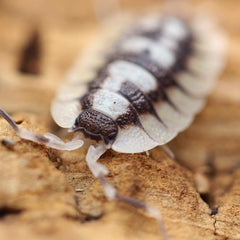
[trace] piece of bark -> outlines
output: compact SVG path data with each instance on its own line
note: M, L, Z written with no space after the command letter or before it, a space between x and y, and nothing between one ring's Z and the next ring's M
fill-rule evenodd
M16 217L24 221L30 221L40 218L62 216L77 217L78 213L74 196L71 188L68 184L65 178L55 167L51 162L50 156L48 152L49 150L42 146L36 144L32 144L27 141L22 141L17 137L9 126L1 118L0 126L1 132L0 136L1 140L8 139L14 140L15 144L10 149L3 144L0 145L1 164L0 173L0 209L2 219L6 219L10 216ZM27 119L26 115L20 115L13 119L24 119L24 120L20 127L30 127L30 121L36 124L34 130L42 132L45 131L38 118L34 117ZM13 214L10 212L17 210L18 214Z
M73 224L73 229L77 222L80 229L85 228L89 239L105 239L102 233L113 237L115 232L120 240L128 236L128 239L144 239L147 235L149 239L159 239L160 235L156 222L144 212L128 205L119 203L113 203L106 201L100 185L92 176L84 160L85 154L85 149L81 149L72 153L54 151L30 142L21 140L16 137L5 121L1 120L1 138L8 138L17 141L13 151L1 145L0 200L0 210L5 211L0 226L6 228L24 223L35 224L37 229L43 220L50 223L67 220ZM204 236L209 239L214 239L214 220L210 215L210 210L200 197L194 186L193 175L168 157L161 148L151 151L149 158L144 154L120 154L110 151L103 156L101 160L110 170L109 180L119 189L119 193L124 196L134 197L161 210L169 234L177 239L188 239L185 235L187 231L189 236L194 233L200 234L198 239ZM37 132L42 132L46 129L39 129L39 119L33 116L19 115L20 119L25 119L21 127L27 127ZM91 219L96 219L94 231L89 227ZM65 231L72 235L71 224ZM31 234L31 228L27 227L25 234ZM53 239L58 238L58 233L52 232ZM62 226L54 223L56 230ZM47 230L43 228L41 234L46 234ZM11 212L15 210L20 210L15 215ZM114 231L108 226L113 226ZM68 185L64 176L68 179ZM81 238L81 232L77 233ZM82 189L81 193L77 189ZM5 235L3 239L9 236Z

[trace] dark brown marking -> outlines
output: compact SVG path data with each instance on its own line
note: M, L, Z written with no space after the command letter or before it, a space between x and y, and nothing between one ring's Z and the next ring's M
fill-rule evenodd
M116 119L116 123L118 124L120 128L124 128L128 125L136 125L141 126L141 124L136 111L130 104L126 112L122 114Z
M2 206L0 209L0 219L2 219L8 216L13 215L17 215L22 213L23 211L22 209L12 208L8 206Z
M167 101L169 100L164 90L163 92L161 89L155 89L157 90L153 90L147 93L147 95L151 101L156 102L161 101L159 100Z
M171 73L169 73L165 78L160 81L158 88L161 90L161 89L165 90L171 87L176 87L178 88L183 92L188 95L190 94L175 80L175 76Z
M93 100L94 96L92 92L88 94L85 94L80 100L81 105L83 110L86 110L91 108L93 104Z
M165 92L166 91L164 91L160 88L156 89L155 91L151 91L147 93L147 95L149 98L154 104L155 101L155 103L160 101L164 101L168 103L171 106L177 111L180 111L176 106L169 98ZM159 118L160 120L160 117Z
M13 150L13 148L16 143L16 142L11 140L7 138L4 138L1 142L3 146L4 146L10 150Z
M140 28L136 30L133 34L133 36L140 36L145 37L152 40L158 40L160 38L162 30L162 28L160 28L152 30L142 29ZM160 25L159 27L161 27Z
M106 63L105 65L96 72L96 76L95 76L94 80L90 81L89 84L89 91L91 91L101 88L101 86L104 81L108 76L108 64Z
M118 131L118 128L116 122L111 118L102 113L92 109L89 109L84 111L76 118L74 126L72 128L73 131L79 131L83 132L84 136L97 141L103 140L106 144L112 143L115 139L117 135Z
M49 141L49 139L48 138L38 134L35 134L35 138L37 142L39 142L43 144L47 144Z
M125 97L134 107L138 113L142 114L147 112L151 112L152 114L153 110L151 104L148 100L145 95L136 85L129 81L125 81L121 86L121 90L120 88L119 93Z
M40 74L41 71L40 68L42 53L41 47L40 36L38 31L36 31L32 33L31 37L25 45L20 58L19 71L23 73L30 74Z
M151 114L155 116L158 120L162 122L162 121L157 114L150 100L147 95L142 92L135 84L129 81L127 81L123 83L119 92L122 95L131 103L136 110L138 114L150 113Z
M176 61L174 65L171 70L172 73L177 73L181 71L186 70L186 64L188 60L192 55L193 51L193 44L194 40L193 36L189 34L188 37L180 42L178 47L176 50L175 57L176 55Z

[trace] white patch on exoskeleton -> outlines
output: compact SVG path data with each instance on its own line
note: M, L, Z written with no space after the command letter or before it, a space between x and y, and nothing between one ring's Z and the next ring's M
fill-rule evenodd
M159 28L161 27L161 23L162 17L157 14L153 14L155 15L149 15L145 17L139 21L138 28L141 30L150 31L154 31Z
M105 89L99 89L98 91L94 93L93 102L93 109L102 113L110 117L114 120L118 118L121 115L127 112L128 111L129 103L127 99L120 95L114 92L109 91Z
M188 35L188 31L186 27L183 23L183 22L178 19L174 17L167 17L169 18L165 19L165 24L163 24L163 27L162 34L170 39L174 39L180 41L187 37Z
M155 141L150 137L146 134L146 133L141 127L133 125L129 125L119 131L117 137L112 146L112 149L118 152L127 153L134 153L143 152L153 148L159 145L159 143Z
M123 82L128 81L129 81L135 84L140 90L144 92L148 92L156 89L157 87L157 82L155 78L147 71L143 68L133 63L128 62L119 60L109 64L108 69L109 74L111 78L105 80L102 87L105 88L112 90L120 90L120 87ZM116 85L115 87L115 83L116 81Z
M158 41L159 43L160 44L169 49L172 51L175 51L177 49L179 42L174 39L169 39L166 35L165 37L164 35L160 37Z

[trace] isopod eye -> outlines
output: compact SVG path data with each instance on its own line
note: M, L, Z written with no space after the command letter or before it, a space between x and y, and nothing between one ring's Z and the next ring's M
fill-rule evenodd
M72 125L72 130L74 131L79 125L79 118L78 116L75 120L73 127Z
M108 139L111 140L115 139L117 135L117 132L113 132L108 135Z
M112 144L114 141L116 137L118 132L118 128L116 122L111 118L102 113L92 109L88 109L80 113L75 122L72 128L73 131L81 131L85 136L85 137L98 141L103 140L105 144Z

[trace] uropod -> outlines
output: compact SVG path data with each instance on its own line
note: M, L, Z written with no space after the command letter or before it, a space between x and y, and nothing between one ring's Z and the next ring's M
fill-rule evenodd
M119 196L115 188L105 178L108 174L108 169L97 160L109 149L122 153L136 153L145 152L159 145L163 146L173 139L177 134L187 128L191 123L195 115L203 108L206 96L212 89L224 65L225 36L212 21L204 17L175 14L167 14L159 15L155 14L139 19L133 26L132 21L127 30L120 31L107 42L106 38L99 40L96 49L93 47L82 56L68 76L65 83L61 86L52 104L51 111L54 120L60 127L65 128L74 134L72 141L64 142L55 135L47 133L43 136L24 129L20 130L18 126L4 110L0 109L0 115L5 118L21 138L42 144L55 149L71 151L80 148L86 143L88 147L86 161L93 175L98 178L103 188L106 197L110 200L123 201L145 209L149 213L158 220L164 238L169 239L162 222L160 212L148 205L131 198Z

